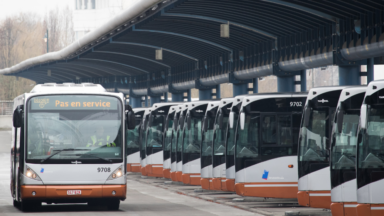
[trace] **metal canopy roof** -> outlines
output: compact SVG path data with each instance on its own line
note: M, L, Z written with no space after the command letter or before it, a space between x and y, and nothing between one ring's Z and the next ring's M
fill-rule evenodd
M332 64L339 65L356 65L365 63L365 59L384 55L383 13L384 1L336 1L255 0L146 0L141 2L93 32L61 51L47 54L27 60L10 68L0 70L0 74L24 77L40 83L49 82L66 82L71 81L100 83L107 87L128 93L130 88L134 94L159 94L166 91L181 91L193 87L202 88L224 82L245 82L249 79L267 75L290 76L297 74L300 70ZM220 24L230 24L230 38L220 37ZM163 50L163 61L155 60L155 52L158 48Z

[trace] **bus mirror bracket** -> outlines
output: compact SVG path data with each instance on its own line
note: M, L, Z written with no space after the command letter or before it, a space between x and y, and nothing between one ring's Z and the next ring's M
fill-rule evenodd
M13 116L13 126L16 128L18 128L22 126L23 120L23 113L24 105L19 105L19 107L18 105L14 111Z
M189 115L187 115L187 123L186 121L187 125L187 126L188 131L191 127L191 116Z
M363 104L361 107L360 116L360 129L366 129L367 119L367 104Z
M223 124L223 115L221 111L218 116L218 122L219 128L223 129L224 125Z
M305 113L304 116L304 126L307 127L309 126L310 116L310 109L312 109L308 106L306 106L304 112Z
M233 128L234 120L234 113L232 110L229 114L229 120L228 118L229 123L229 127L232 129Z
M240 129L243 130L244 130L245 118L245 113L243 112L241 112L240 117Z
M149 116L148 128L149 127L153 126L152 125L153 117L152 112Z

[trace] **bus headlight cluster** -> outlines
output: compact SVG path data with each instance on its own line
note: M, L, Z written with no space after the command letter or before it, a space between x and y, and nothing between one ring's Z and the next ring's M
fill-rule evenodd
M40 177L29 167L27 165L26 168L25 176L32 179L36 180L41 181Z
M121 165L120 167L119 167L109 176L108 180L111 180L116 179L123 176L123 170Z

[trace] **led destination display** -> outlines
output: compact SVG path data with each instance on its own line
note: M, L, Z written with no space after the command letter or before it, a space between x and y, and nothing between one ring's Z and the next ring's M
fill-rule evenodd
M64 110L62 109L75 110L116 110L117 108L118 100L113 97L103 96L89 95L85 96L81 95L72 95L60 96L57 95L53 96L45 96L35 97L30 100L31 110L53 110L57 109Z

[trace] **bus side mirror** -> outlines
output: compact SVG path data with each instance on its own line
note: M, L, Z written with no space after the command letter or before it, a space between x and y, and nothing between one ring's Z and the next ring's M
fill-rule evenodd
M18 105L14 111L13 116L13 126L16 128L18 128L22 126L23 120L23 113L24 105L19 105L19 107Z
M151 127L152 126L153 116L151 113L149 116L148 127Z
M232 130L234 123L234 112L231 111L229 115L229 120L228 118L229 124L229 126Z
M180 128L183 128L184 126L184 116L180 116L179 121Z
M208 123L208 118L205 116L203 119L202 131L205 132L207 131Z
M367 106L368 105L364 104L361 106L360 117L360 129L366 129L367 119Z
M240 129L243 130L244 130L245 118L245 113L243 112L241 112L240 117Z
M176 132L177 129L178 119L176 118L174 118L173 124L173 128Z
M311 114L310 109L312 109L308 106L305 107L304 116L303 115L304 119L304 126L307 127L309 126L310 116L310 112Z
M337 114L337 129L339 133L341 133L343 125L344 110L341 108L340 108Z

